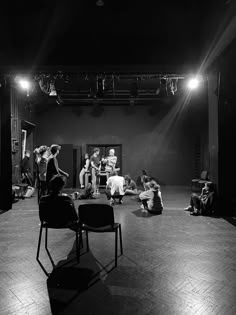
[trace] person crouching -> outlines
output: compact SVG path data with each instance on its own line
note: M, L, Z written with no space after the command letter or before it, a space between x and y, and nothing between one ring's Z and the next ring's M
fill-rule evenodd
M116 171L111 171L110 176L107 181L106 188L106 193L105 191L108 200L110 201L110 205L114 205L115 203L115 199L117 199L119 200L119 204L121 204L123 203L122 199L125 193L124 190L125 180L123 176L119 176Z

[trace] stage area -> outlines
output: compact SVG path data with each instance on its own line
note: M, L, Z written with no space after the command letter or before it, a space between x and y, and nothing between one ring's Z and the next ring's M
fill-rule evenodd
M122 224L124 255L118 258L118 266L114 269L114 235L89 233L91 252L82 255L80 264L76 263L75 255L74 232L70 230L49 230L49 246L53 259L57 266L53 271L43 246L41 250L41 261L51 274L48 279L35 260L39 230L39 222L36 197L19 201L13 204L13 209L0 215L0 314L80 314L84 315L103 314L147 314L151 315L162 314L236 314L235 296L236 292L236 270L235 266L236 248L236 227L223 218L205 217L201 216L193 217L182 209L189 203L190 187L173 187L163 186L162 190L164 206L163 215L145 217L141 216L140 203L132 197L124 197L124 205L114 205L116 221ZM80 203L91 202L107 202L102 193L97 200L86 201L76 201L76 208Z

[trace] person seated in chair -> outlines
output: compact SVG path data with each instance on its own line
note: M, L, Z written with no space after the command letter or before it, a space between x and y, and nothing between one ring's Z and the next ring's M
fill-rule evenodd
M138 193L137 186L134 180L133 181L129 175L126 175L124 176L125 180L125 185L124 192L125 190L125 195L137 195Z
M149 186L150 188L140 193L139 197L142 202L142 210L144 213L157 214L161 214L163 210L163 205L160 187L161 186L157 184L156 181L153 180L149 182Z
M107 181L106 188L106 192L107 198L110 202L111 206L115 204L115 199L118 198L119 200L119 204L121 204L123 203L122 199L125 193L124 190L125 180L123 176L119 176L116 171L111 171L110 176Z
M62 193L62 190L65 185L66 181L65 177L61 175L54 175L50 181L48 187L48 195L42 196L39 203L39 207L43 210L42 204L46 204L45 211L41 210L41 215L47 222L60 225L61 224L67 223L68 227L72 227L72 224L78 220L78 216L74 204L74 202L70 196L66 194ZM68 208L62 208L67 206L72 210L68 212ZM47 210L50 209L50 211Z
M206 182L202 190L200 195L196 193L192 193L191 196L190 200L190 204L187 208L183 209L186 211L190 211L191 216L192 215L198 215L211 214L212 211L214 211L213 206L214 201L216 196L216 193L214 188L214 184L211 182Z

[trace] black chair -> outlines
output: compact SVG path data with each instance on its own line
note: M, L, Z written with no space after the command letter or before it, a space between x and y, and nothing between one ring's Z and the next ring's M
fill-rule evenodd
M63 229L67 228L75 231L76 243L76 248L77 260L79 263L79 238L78 236L81 232L79 225L78 216L75 209L73 202L66 196L57 196L53 198L49 196L44 196L40 199L39 208L39 217L41 222L40 227L39 237L37 251L36 259L47 276L49 275L39 259L40 248L41 244L42 234L43 229L45 229L45 248L54 269L55 265L48 248L48 229Z
M206 182L210 182L209 179L209 172L207 170L203 170L200 175L200 178L196 178L191 180L191 190L194 192L200 192Z
M79 206L78 210L79 214L79 218L81 226L81 230L86 232L86 237L87 253L89 250L89 245L88 232L104 233L105 232L115 232L115 266L117 266L118 238L118 230L119 232L120 248L121 256L123 253L122 239L121 228L121 223L114 223L114 211L112 206L105 204L84 204ZM79 251L82 243L82 233L80 233L79 244Z

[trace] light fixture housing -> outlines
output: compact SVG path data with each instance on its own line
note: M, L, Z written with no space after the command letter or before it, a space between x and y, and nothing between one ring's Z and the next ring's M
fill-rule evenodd
M100 7L104 6L104 1L102 0L97 0L96 3L96 5Z

